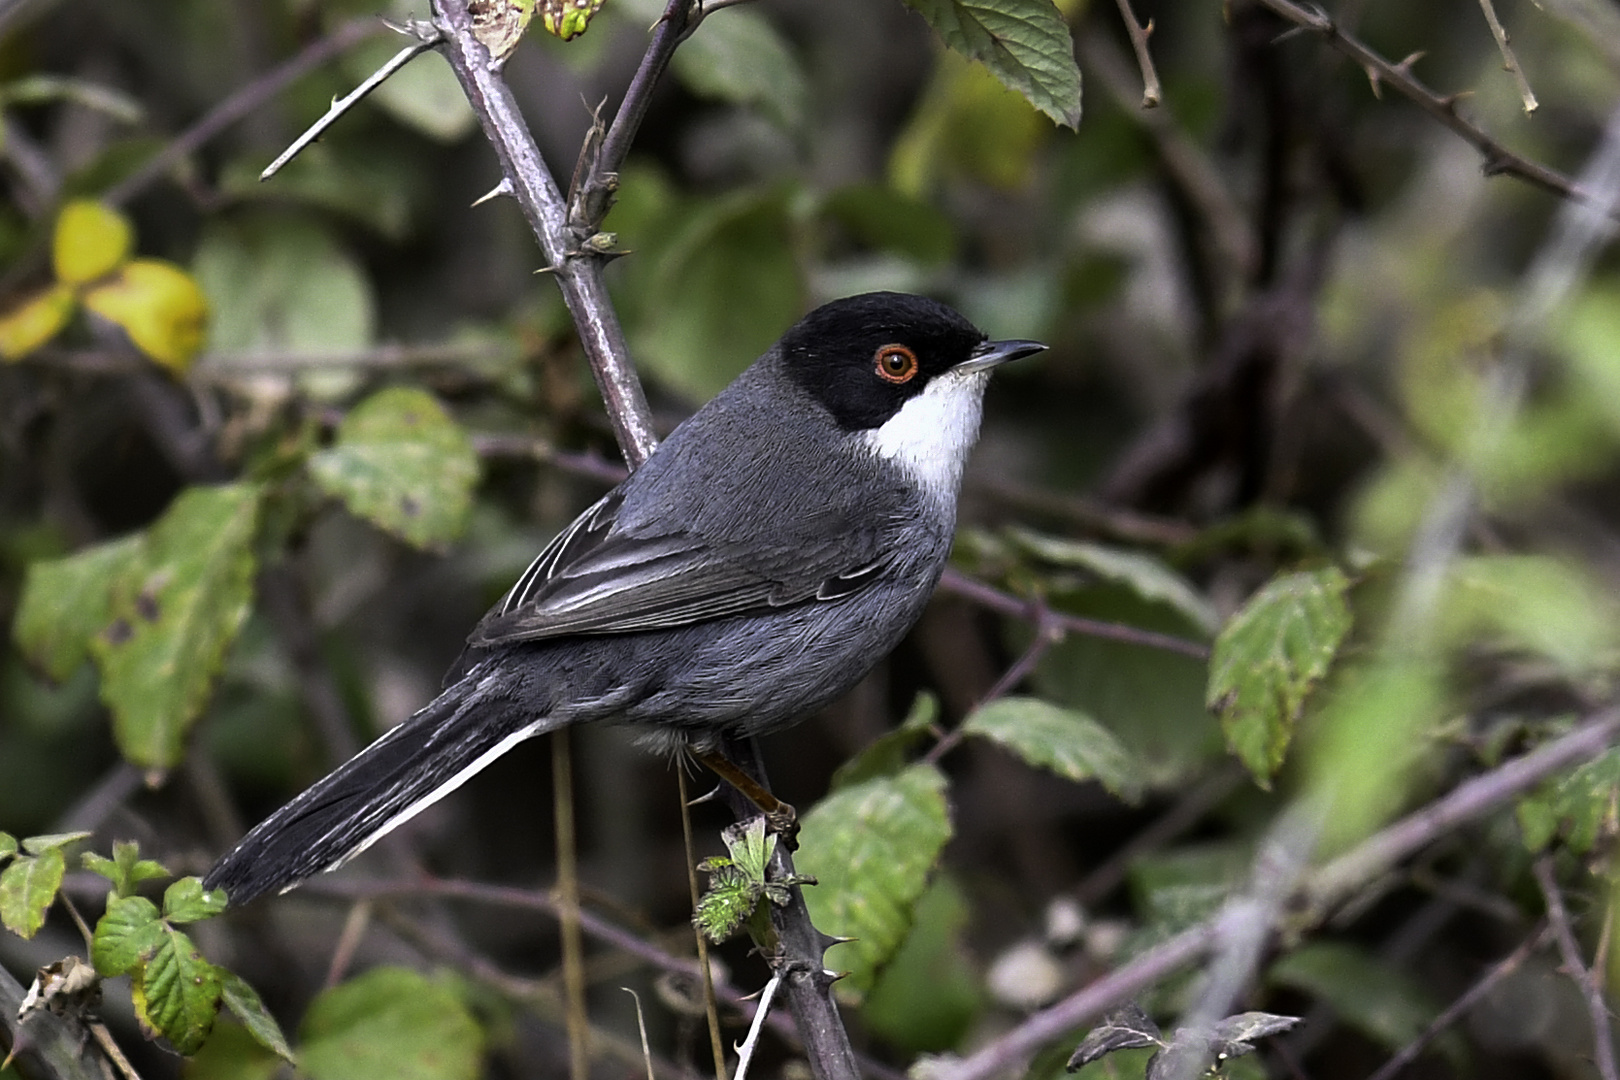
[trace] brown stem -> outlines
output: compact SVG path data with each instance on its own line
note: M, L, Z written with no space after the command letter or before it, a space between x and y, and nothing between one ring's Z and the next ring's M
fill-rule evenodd
M789 902L782 906L767 904L778 944L776 954L767 958L774 974L781 978L813 1076L818 1080L857 1080L862 1072L830 989L837 976L827 970L823 954L836 941L817 930L811 921L799 884L789 884ZM723 750L726 756L768 787L753 741L728 741ZM787 843L777 843L768 873L771 880L792 883L798 878ZM726 787L727 798L739 821L756 813L753 804L735 788Z
M588 1080L590 1068L589 1023L585 1000L586 986L584 954L580 920L580 900L569 729L564 726L551 734L557 871L557 910L562 948L566 1014L572 1080Z
M690 20L692 0L669 0L665 11L653 30L652 39L605 136L589 184L600 185L606 176L620 169L649 106L655 85L669 63L675 49L691 29Z
M707 936L701 928L694 925L693 929L702 977L705 1010L709 1033L716 1080L726 1080L725 1052L719 1024L712 967L709 961ZM693 840L690 807L685 770L679 761L676 766L690 901L694 912L698 910L700 891L697 875L696 849Z

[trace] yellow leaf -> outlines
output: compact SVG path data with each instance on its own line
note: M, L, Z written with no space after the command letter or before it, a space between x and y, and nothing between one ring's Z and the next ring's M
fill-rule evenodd
M154 259L138 259L126 264L112 280L85 293L85 307L122 327L142 353L177 372L183 372L202 346L208 315L207 299L193 278L174 264Z
M53 260L56 276L60 282L74 285L92 282L112 272L129 257L133 235L132 227L126 218L115 210L94 201L82 199L69 202L63 209L58 219L53 241Z
M71 316L74 305L73 287L59 283L37 294L0 318L0 358L11 360L19 359L50 340L63 328Z

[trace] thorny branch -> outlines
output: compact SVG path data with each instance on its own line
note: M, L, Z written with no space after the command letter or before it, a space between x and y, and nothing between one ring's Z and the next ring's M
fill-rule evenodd
M1562 198L1591 203L1593 197L1563 173L1512 152L1480 126L1462 115L1457 108L1458 95L1440 96L1413 75L1411 68L1418 55L1396 63L1387 60L1339 25L1318 8L1307 8L1290 0L1258 0L1267 8L1300 28L1318 34L1368 72L1375 94L1386 82L1476 148L1483 157L1485 175L1511 175Z
M649 457L657 441L645 397L630 360L622 328L608 296L602 273L605 257L581 246L587 240L570 225L569 208L544 161L511 92L492 64L488 51L473 35L465 0L435 0L435 22L443 36L442 48L500 161L503 176L534 233L571 314L621 448L632 467Z
M1583 958L1565 907L1561 890L1556 880L1551 855L1544 854L1535 861L1532 870L1546 905L1548 922L1553 932L1563 964L1564 971L1580 990L1586 1002L1592 1026L1595 1064L1602 1080L1620 1080L1620 1071L1617 1067L1608 1005L1601 982L1601 972L1588 968Z

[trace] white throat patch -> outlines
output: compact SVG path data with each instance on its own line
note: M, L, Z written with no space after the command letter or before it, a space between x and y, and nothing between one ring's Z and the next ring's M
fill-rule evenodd
M879 427L864 433L865 442L874 454L906 469L922 489L936 498L954 500L958 492L966 459L979 433L983 394L991 372L950 370L934 378L921 394L907 401L893 417Z

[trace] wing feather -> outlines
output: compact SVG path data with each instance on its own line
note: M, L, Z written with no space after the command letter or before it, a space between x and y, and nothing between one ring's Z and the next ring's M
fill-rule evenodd
M476 648L576 634L613 634L672 628L763 609L845 598L879 579L888 559L867 549L851 555L847 531L819 551L798 548L769 564L743 557L734 545L716 544L689 531L637 536L615 530L623 498L617 489L579 516L542 551L504 598L474 630L468 642Z

